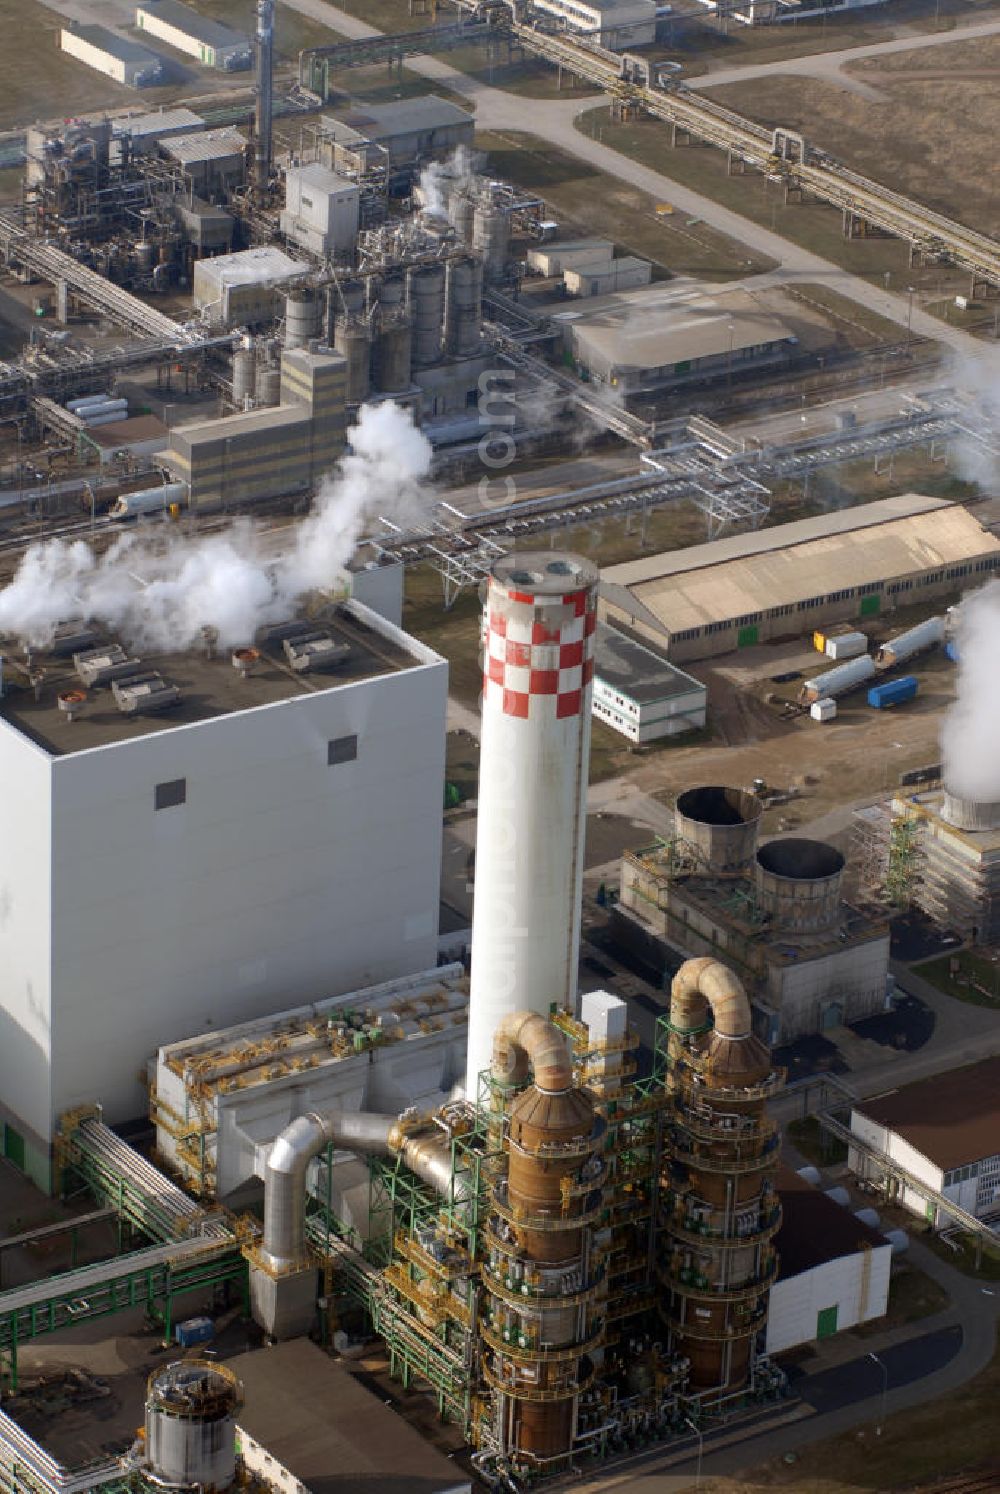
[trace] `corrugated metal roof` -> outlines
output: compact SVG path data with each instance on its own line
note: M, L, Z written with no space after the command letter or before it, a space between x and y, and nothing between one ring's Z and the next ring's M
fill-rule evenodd
M262 246L251 249L197 261L196 272L198 279L209 278L221 288L225 286L259 284L289 279L307 270L309 266L293 259L277 246Z
M207 160L227 158L242 153L247 143L245 137L233 127L223 127L218 129L171 138L164 142L163 149L169 156L184 165L197 164Z
M671 634L825 595L846 585L862 589L872 583L964 562L973 557L1000 551L1000 544L962 507L943 500L907 495L862 506L608 568L601 575L602 594L614 603L627 605L631 598Z
M585 359L598 359L610 368L643 370L777 342L794 337L793 330L758 296L743 288L717 290L683 280L645 287L591 300L584 307L555 312L554 321L571 329L579 354ZM573 266L585 273L590 266Z
M141 12L157 17L186 35L215 48L229 48L235 45L249 45L248 37L209 17L201 15L178 0L146 0L137 9L137 15Z
M943 1171L974 1163L1000 1153L1000 1057L995 1057L910 1084L877 1099L860 1101L855 1110L896 1133Z
M329 132L338 135L345 128L362 138L378 141L391 136L402 135L415 131L445 127L474 120L472 114L449 101L434 95L423 95L414 98L356 108L339 115L325 115L322 122Z
M195 131L204 129L205 121L190 109L181 107L139 114L115 120L113 126L115 133L128 135L134 138L155 136L172 131L188 130Z
M162 60L148 48L119 33L97 24L85 24L62 27L64 34L78 35L95 47L109 55L126 62L155 63L162 68Z

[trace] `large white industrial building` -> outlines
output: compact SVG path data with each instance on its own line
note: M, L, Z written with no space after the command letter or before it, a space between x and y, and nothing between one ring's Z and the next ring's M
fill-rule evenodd
M281 231L294 243L319 256L352 257L358 233L360 193L356 183L338 175L320 163L315 162L289 168L286 173L286 190L285 207L280 216Z
M978 1218L995 1213L1000 1206L1000 1058L993 1058L908 1085L858 1105L851 1113L851 1129L861 1142L906 1172L913 1182L900 1182L893 1192L896 1200L934 1225L947 1223L931 1195L938 1194ZM850 1166L860 1176L878 1180L881 1175L878 1160L858 1148L850 1151Z
M600 45L613 49L622 49L652 44L655 40L656 24L656 0L534 0L534 9L552 17L568 31L586 36Z
M253 50L248 38L210 17L202 15L177 0L146 0L135 8L135 26L210 67L227 71L233 71L250 67L253 60Z
M0 843L0 1039L5 1081L0 1099L7 1154L45 1185L55 1122L70 1107L99 1101L112 1124L145 1112L144 1066L162 1044L436 964L447 670L441 657L354 601L315 624L351 649L335 673L300 673L286 661L281 641L261 644L261 658L244 678L226 655L182 654L147 661L181 692L178 704L159 715L123 716L109 690L92 688L79 718L68 722L57 696L81 685L70 658L47 654L32 660L33 678L44 673L40 699L7 668L0 710L0 776L9 789L5 832Z
M125 86L138 88L159 83L164 75L163 63L155 53L124 35L103 26L87 24L62 27L60 34L60 46L62 51Z

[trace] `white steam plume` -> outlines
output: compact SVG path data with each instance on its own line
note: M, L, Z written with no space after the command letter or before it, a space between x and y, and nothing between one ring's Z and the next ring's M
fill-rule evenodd
M268 552L264 531L250 519L236 520L218 535L205 537L173 535L165 526L125 534L100 556L84 541L51 540L28 548L11 583L0 592L0 630L38 647L50 642L58 621L78 617L102 624L135 647L161 653L183 651L199 640L203 627L216 629L221 647L248 645L259 625L289 616L304 593L336 584L361 535L364 521L379 512L403 522L416 518L433 450L406 412L391 402L361 407L357 425L348 432L351 449L321 487L308 516L289 535L287 552Z
M460 187L471 189L475 185L476 171L476 158L467 147L459 146L450 156L441 161L432 161L423 167L414 190L414 196L423 213L447 218L449 192Z
M962 601L958 634L959 664L958 695L943 724L942 741L945 784L961 798L991 803L1000 801L1000 675L1000 580L994 580Z

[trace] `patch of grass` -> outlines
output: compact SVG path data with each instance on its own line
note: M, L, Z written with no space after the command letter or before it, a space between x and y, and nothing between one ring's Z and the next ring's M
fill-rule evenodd
M913 967L920 976L945 994L970 1004L1000 1010L1000 964L968 950L962 950L957 953L938 957Z
M477 146L489 153L491 171L543 196L567 230L610 238L621 253L637 254L668 272L695 274L706 280L724 280L774 268L774 262L761 255L752 255L744 246L705 225L688 223L681 215L657 216L655 198L528 133L484 131L477 135Z
M446 738L446 782L455 786L462 802L476 798L478 793L479 757L479 745L477 740L464 730L449 731Z
M954 1250L934 1232L929 1232L922 1237L922 1242L940 1258L967 1276L979 1280L1000 1281L1000 1246L983 1242L979 1267L976 1266L976 1246L974 1238L964 1233L948 1237L958 1249Z
M333 44L342 39L339 33L324 23L305 16L288 4L280 3L276 6L274 29L274 45L276 58L295 59L299 51L312 46ZM255 29L255 0L186 0L198 11L251 36Z
M787 1129L790 1138L797 1150L810 1162L819 1167L834 1166L847 1160L848 1151L847 1144L823 1131L814 1115L791 1121Z
M460 71L486 85L510 93L530 98L551 99L582 98L600 93L593 84L564 75L560 89L557 69L538 58L510 59L501 36L492 47L487 42L441 51L438 55Z
M850 1331L862 1338L874 1336L887 1330L919 1321L945 1308L950 1300L947 1291L934 1279L907 1261L894 1268L890 1283L887 1313L882 1317L857 1327Z
M659 120L641 119L618 125L611 120L608 108L602 107L581 113L574 123L583 134L598 133L605 144L693 190L860 276L898 293L913 285L918 306L924 297L935 300L967 288L968 276L940 265L907 266L907 248L897 240L879 237L844 239L840 212L817 201L784 203L783 188L754 171L728 176L725 154L708 146L690 145L671 147L669 130ZM697 220L681 223L705 234L707 228Z
M440 15L435 16L433 1L429 0L425 7L415 4L413 8L420 13L410 15L410 0L337 0L338 8L379 31L386 33L394 33L427 28L437 23L446 24L452 19L453 13L450 6L442 7Z

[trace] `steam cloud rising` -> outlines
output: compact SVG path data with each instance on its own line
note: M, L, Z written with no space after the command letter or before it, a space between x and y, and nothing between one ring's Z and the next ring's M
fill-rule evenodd
M390 402L360 409L357 425L348 432L351 450L324 482L309 514L288 536L283 553L268 552L264 531L250 519L235 520L222 534L205 537L131 531L98 556L87 542L53 539L28 548L11 583L0 592L0 633L13 634L35 647L48 644L59 621L79 617L103 624L136 647L166 654L193 646L206 626L217 630L220 647L248 645L259 625L288 617L304 593L336 584L362 533L362 523L376 512L406 522L417 517L433 450L406 412Z
M962 601L958 634L959 662L958 696L945 720L942 732L945 783L958 796L981 802L1000 802L1000 679L997 662L1000 651L1000 580L994 580Z

